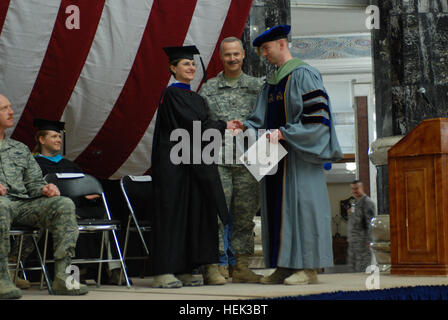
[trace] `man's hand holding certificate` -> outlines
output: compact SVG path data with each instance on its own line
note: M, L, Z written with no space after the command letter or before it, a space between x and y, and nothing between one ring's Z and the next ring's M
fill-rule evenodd
M258 182L266 175L274 175L277 169L277 164L287 153L286 149L277 141L284 139L279 129L276 129L272 131L267 131L251 146L248 149L239 159L253 175Z

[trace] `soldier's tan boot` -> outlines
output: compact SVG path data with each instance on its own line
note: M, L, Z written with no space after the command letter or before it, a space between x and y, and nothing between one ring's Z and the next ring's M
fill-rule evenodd
M0 299L16 299L21 298L22 294L20 289L15 286L10 277L8 270L8 264L6 259L1 259L0 262Z
M220 273L217 264L209 264L202 267L202 272L204 283L204 284L209 285L223 285L227 283L227 280Z
M299 285L314 284L318 282L317 275L317 270L315 269L306 269L304 270L299 270L294 273L290 276L284 280L284 284L289 285Z
M233 270L232 278L232 282L235 283L259 283L263 275L259 275L255 273L250 269L249 268L249 255L237 255L236 258L236 264Z
M271 275L267 276L261 278L260 283L265 284L280 284L284 283L284 280L291 275L294 271L294 270L286 268L279 267L275 269L275 270Z
M219 271L224 278L227 279L229 278L229 266L227 265L222 265L218 266Z
M22 279L18 275L16 281L15 279L15 284L18 288L23 289L28 289L32 286L31 285L29 281L29 280ZM11 270L9 271L11 279L14 279L15 271L13 270Z
M84 295L88 293L88 290L87 286L80 283L80 279L77 279L72 275L66 272L68 267L71 265L71 259L68 257L61 259L55 260L55 277L53 283L53 290L52 294L57 295L74 295L72 296L80 295Z
M22 297L22 295L21 290L14 285L12 281L10 281L0 280L0 299L17 299Z
M18 275L14 282L15 270L9 270L10 277L11 279L19 289L28 289L32 286L31 285L29 281L19 277ZM10 255L8 259L9 263L12 264L16 264L18 259L17 258L16 256L12 255Z

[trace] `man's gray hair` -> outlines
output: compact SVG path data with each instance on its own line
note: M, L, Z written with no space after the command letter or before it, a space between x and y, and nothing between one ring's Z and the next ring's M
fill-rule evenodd
M240 45L242 50L244 50L243 48L243 44L241 40L239 38L235 37L231 36L233 37L228 37L223 39L220 44L220 52L222 52L222 50L224 43L237 42L239 42Z

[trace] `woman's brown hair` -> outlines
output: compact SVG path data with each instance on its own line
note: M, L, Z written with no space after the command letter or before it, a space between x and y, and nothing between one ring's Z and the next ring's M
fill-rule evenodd
M176 77L175 73L171 70L171 66L175 66L176 67L181 60L184 60L184 58L178 58L180 59L176 59L169 62L169 71L171 75L175 78L176 78Z
M32 152L34 154L38 154L42 152L42 146L39 140L40 137L44 137L49 134L49 131L51 130L38 130L35 136L36 145L34 148Z

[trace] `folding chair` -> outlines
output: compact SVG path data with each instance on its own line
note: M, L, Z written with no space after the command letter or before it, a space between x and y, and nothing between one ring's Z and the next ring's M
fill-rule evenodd
M152 203L152 178L148 175L135 176L131 175L126 175L120 179L120 186L130 212L126 229L125 238L125 243L123 253L124 259L133 260L139 259L144 260L149 259L149 250L142 232L149 232L151 229L150 223L148 219L148 213L150 210ZM127 257L127 250L130 232L137 232L143 246L146 256L136 257Z
M39 247L37 237L40 229L31 227L18 225L11 226L9 234L13 237L19 237L19 246L17 258L16 263L11 265L15 268L15 271L13 279L14 284L18 276L19 268L21 268L25 279L25 268L24 268L21 260L22 256L23 240L25 236L32 236L34 246L40 263L40 267L32 268L26 268L29 270L41 270L46 281L49 294L52 294L52 286L49 278L47 269L42 257Z
M99 263L97 282L97 286L100 287L102 262L119 261L126 281L127 287L131 287L122 253L120 247L117 237L116 232L121 221L117 220L112 220L102 185L95 177L87 174L75 174L53 173L47 174L44 178L47 182L55 184L59 189L62 196L66 196L74 200L84 196L96 194L100 195L107 215L104 219L83 219L77 220L80 233L95 232L102 232L100 255L98 259L73 259L72 263L78 264L89 263ZM111 231L114 239L114 243L120 259L103 259L103 255L105 238L105 233ZM44 251L44 260L46 256L46 249L47 245L45 240Z

